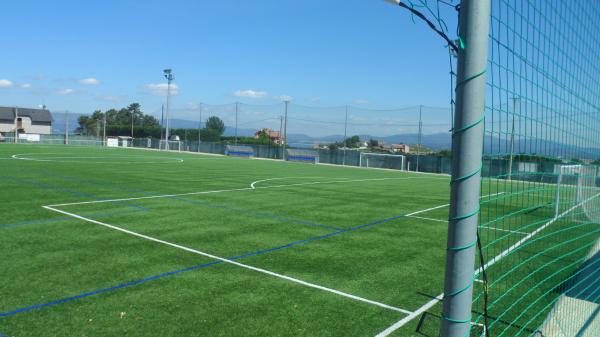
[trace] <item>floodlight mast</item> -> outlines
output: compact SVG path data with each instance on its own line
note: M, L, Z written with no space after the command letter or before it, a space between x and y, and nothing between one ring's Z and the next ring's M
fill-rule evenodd
M174 79L174 76L172 72L172 69L166 69L162 72L164 72L164 76L167 80L167 92L166 113L166 124L165 139L166 137L165 148L167 150L169 150L169 143L170 123L170 119L169 115L170 109L170 91L171 83Z

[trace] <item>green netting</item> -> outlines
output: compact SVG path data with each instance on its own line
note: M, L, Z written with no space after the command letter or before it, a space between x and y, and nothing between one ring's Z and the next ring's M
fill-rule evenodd
M600 301L600 187L597 167L600 157L600 27L600 1L522 0L492 0L488 57L482 189L494 196L482 198L479 231L487 281L483 277L481 266L477 263L473 303L473 327L487 326L489 336L598 336L598 305ZM484 334L485 329L473 328L471 335Z

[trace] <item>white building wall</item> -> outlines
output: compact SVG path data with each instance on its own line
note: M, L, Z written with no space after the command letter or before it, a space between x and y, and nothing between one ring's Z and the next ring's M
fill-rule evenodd
M0 122L0 132L4 133L5 132L13 132L15 127L14 123L10 123Z
M32 125L31 119L28 117L21 117L22 119L21 124L21 128L24 129L25 133L38 134L51 134L52 128L50 125ZM0 122L0 132L14 132L15 127L15 123L10 123Z

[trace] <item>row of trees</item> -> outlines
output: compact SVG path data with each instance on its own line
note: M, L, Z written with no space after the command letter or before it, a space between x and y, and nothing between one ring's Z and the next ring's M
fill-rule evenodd
M153 116L144 114L139 103L133 103L125 107L118 109L110 109L104 112L97 110L88 116L80 116L78 119L79 126L76 131L81 134L99 136L103 135L104 122L106 119L106 136L122 136L127 135L137 138L143 138L147 137L158 138L163 138L164 132L158 120ZM210 116L204 124L205 127L200 130L200 139L203 141L220 141L225 130L225 124L218 116ZM182 139L189 140L198 140L198 129L171 129L169 134L178 136Z
M106 117L106 125L107 135L122 135L129 134L136 131L140 132L140 130L147 129L148 133L154 133L156 128L160 132L160 125L158 120L154 116L143 114L140 103L133 103L120 109L110 109L104 112L100 110L96 110L89 116L80 116L78 119L79 126L76 132L86 135L93 135L100 136L102 133L102 129ZM117 131L120 134L112 134Z

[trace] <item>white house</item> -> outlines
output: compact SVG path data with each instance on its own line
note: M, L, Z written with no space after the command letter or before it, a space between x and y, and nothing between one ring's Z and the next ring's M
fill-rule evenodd
M51 134L52 130L52 116L49 110L45 109L34 109L10 107L0 107L0 133L14 132L16 127L19 133L36 134Z

